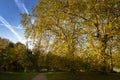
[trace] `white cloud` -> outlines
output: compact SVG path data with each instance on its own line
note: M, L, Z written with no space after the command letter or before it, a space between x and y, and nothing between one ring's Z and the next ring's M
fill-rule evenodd
M29 14L29 13L24 3L19 0L14 0L16 4L22 13L26 13Z
M22 38L21 37L12 27L12 25L10 25L1 15L0 17L0 21L2 24L3 25L11 31L17 38L20 42L22 42Z

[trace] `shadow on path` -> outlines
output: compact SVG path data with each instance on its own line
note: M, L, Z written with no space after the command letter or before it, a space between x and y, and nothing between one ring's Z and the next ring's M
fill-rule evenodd
M31 80L47 80L47 79L44 73L40 73Z

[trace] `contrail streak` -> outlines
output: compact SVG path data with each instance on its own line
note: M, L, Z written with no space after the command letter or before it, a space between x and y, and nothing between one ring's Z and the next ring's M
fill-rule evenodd
M12 25L10 25L1 15L0 17L0 21L2 24L0 25L3 25L7 28L17 37L20 42L22 42L22 38L21 37L12 27Z
M20 23L16 28L15 26L15 29L24 30L22 26L21 25Z
M14 0L19 9L20 9L22 13L26 13L29 14L29 13L23 2L22 2L19 0Z

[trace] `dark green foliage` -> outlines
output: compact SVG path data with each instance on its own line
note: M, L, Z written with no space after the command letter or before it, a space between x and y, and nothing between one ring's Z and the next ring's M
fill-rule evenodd
M22 71L26 72L29 66L30 67L31 66L31 62L29 56L30 55L25 45L21 43L17 43L15 44L6 39L1 39L0 37L0 46L1 44L0 49L0 71Z

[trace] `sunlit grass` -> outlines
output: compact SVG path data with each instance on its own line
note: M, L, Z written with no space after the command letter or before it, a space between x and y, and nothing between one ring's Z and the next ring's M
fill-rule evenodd
M33 80L31 79L37 75L37 73L26 73L12 72L3 72L5 73L0 73L0 80Z

